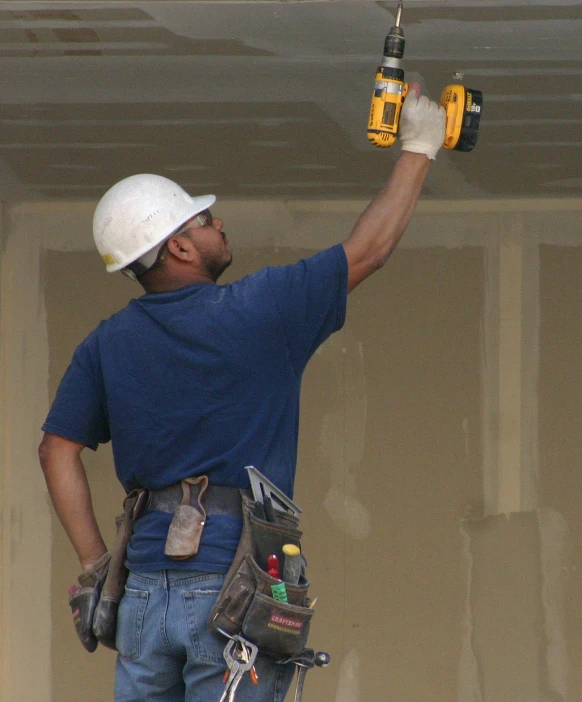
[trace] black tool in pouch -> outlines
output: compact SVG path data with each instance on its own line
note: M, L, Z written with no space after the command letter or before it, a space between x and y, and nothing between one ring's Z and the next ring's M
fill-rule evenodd
M243 527L241 538L233 563L226 576L224 585L209 618L209 629L230 635L240 634L259 647L260 651L278 659L298 654L306 647L311 619L315 610L309 607L311 603L308 597L309 582L302 573L297 584L284 583L288 602L279 601L273 598L272 586L280 585L282 581L268 574L267 558L272 555L276 555L280 563L284 563L283 545L288 544L299 546L302 533L299 529L298 517L275 509L275 522L264 520L264 509L246 495L242 493Z

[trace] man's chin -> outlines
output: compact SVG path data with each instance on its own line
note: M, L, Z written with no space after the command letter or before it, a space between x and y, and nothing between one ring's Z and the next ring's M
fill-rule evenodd
M219 270L215 272L214 281L215 279L215 283L219 278L231 264L233 260L233 257L231 252L230 255L227 261L225 261Z

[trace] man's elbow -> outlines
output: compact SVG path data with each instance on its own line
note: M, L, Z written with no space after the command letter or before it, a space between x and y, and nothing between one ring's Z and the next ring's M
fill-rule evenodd
M42 469L45 474L49 471L54 462L55 457L60 459L70 456L78 456L84 447L83 445L69 440L46 431L39 445L38 450L39 461Z
M379 251L368 251L366 257L356 262L351 262L349 265L348 288L349 293L358 285L385 265L389 257L391 252Z
M45 433L38 447L38 455L41 468L46 475L47 471L51 461L50 459L54 452L54 446L53 435Z

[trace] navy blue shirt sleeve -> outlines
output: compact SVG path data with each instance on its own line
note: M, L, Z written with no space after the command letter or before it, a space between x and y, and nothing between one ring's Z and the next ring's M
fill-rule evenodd
M345 322L347 294L348 266L344 248L341 244L322 251L291 266L272 267L268 272L269 285L282 322L286 339L297 374L301 374L312 354L330 335L341 328Z
M61 381L53 404L42 428L44 432L49 432L96 450L99 443L107 443L110 439L108 421L99 388L99 382L92 371L88 349L91 336L76 349L72 360Z

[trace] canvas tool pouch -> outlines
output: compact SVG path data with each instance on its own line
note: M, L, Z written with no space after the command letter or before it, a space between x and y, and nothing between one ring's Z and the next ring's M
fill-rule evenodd
M107 573L102 585L99 599L94 612L92 622L92 629L95 639L107 647L116 650L115 642L117 625L117 614L120 601L124 593L128 574L125 564L127 546L132 534L135 521L141 513L147 500L148 492L142 488L129 493L124 500L124 512L117 519L117 535L113 546L109 552L110 558Z
M276 511L276 523L266 521L261 515L255 504L247 495L242 494L243 526L240 542L232 564L226 576L222 590L210 615L208 623L210 630L224 632L230 635L240 634L259 647L260 651L278 659L297 654L306 647L311 619L315 610L308 607L310 602L307 596L309 583L302 573L297 584L286 583L287 604L273 598L271 586L281 582L267 573L267 559L270 554L277 554L280 564L284 563L283 545L292 543L300 547L301 532L298 527L298 519L292 515Z

